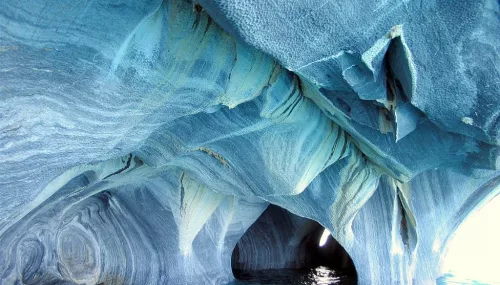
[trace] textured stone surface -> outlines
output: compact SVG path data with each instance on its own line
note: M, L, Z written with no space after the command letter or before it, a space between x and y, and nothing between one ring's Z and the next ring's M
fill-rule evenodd
M328 229L354 260L360 284L427 284L436 280L443 252L450 236L468 215L499 192L499 118L498 1L468 3L392 1L372 2L200 1L201 6L181 0L149 1L4 1L0 2L0 278L3 284L98 284L222 284L231 280L231 253L237 242L271 202L296 215L314 220Z
M478 138L484 141L499 143L498 99L499 85L498 52L500 33L498 15L499 6L498 1L490 0L457 3L449 0L431 1L347 1L308 0L303 2L258 0L250 2L243 1L204 0L201 2L222 26L234 34L277 58L285 67L300 74L327 90L345 92L361 98L368 98L356 89L367 87L358 83L374 80L371 84L384 84L385 72L382 61L384 53L388 51L388 43L400 41L405 45L405 54L397 55L409 72L396 74L412 104L425 113L428 118L448 131ZM380 97L371 87L371 99Z

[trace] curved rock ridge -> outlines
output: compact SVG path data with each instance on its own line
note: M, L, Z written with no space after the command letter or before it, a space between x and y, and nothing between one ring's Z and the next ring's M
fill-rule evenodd
M85 172L73 178L52 196L1 235L2 281L6 284L24 283L29 284L69 283L74 284L167 284L227 282L231 280L230 258L232 250L241 235L254 221L268 204L254 198L224 196L211 191L203 196L203 189L189 180L185 173L174 170L163 178L144 165L135 170L102 180L95 179L104 165L100 164L91 171ZM178 181L168 181L175 176Z
M317 221L331 232L353 259L360 284L427 284L436 280L441 256L449 238L467 215L500 191L497 112L498 98L490 94L499 88L484 71L496 72L497 56L490 49L495 40L489 36L496 26L490 15L499 5L472 6L474 25L454 35L475 35L470 41L481 41L491 61L451 71L449 82L443 77L443 61L450 60L452 68L479 58L470 54L473 42L459 41L463 62L447 47L431 56L439 58L435 65L424 52L429 45L411 24L420 16L403 21L401 15L371 30L360 24L368 39L353 38L347 50L341 40L332 43L332 50L321 50L324 37L317 36L317 49L307 55L311 42L302 42L307 49L295 49L299 31L317 32L297 24L284 42L283 33L261 46L262 35L279 31L273 17L252 15L262 7L241 2L201 2L203 6L181 0L86 2L57 3L7 0L0 7L0 284L224 284L232 280L231 254L239 239L272 202L296 215ZM302 13L304 24L315 18L309 2L290 8L292 24L296 13ZM463 96L465 109L444 111L441 95L453 104L462 104L454 96ZM380 12L394 6L393 12L413 7L411 3L380 6ZM465 117L458 126L454 117L476 113L478 117ZM268 27L268 31L256 30L249 20ZM451 41L438 41L435 35L426 40L445 46ZM484 82L476 93L468 91L476 82ZM339 5L341 14L353 4ZM291 7L286 3L269 10ZM316 30L327 36L321 24ZM440 25L426 33L444 29ZM435 93L428 91L442 83ZM455 75L468 80L457 81Z

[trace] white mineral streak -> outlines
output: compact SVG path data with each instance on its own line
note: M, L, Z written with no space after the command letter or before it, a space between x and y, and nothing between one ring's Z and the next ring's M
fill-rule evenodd
M183 255L187 255L191 252L192 242L208 219L226 196L214 192L199 184L190 178L186 173L181 176L180 188L181 187L180 197L179 220L179 248Z

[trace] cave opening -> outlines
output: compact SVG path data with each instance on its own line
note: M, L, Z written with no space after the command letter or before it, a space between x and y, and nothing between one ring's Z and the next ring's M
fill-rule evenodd
M498 242L500 239L500 229L498 226L498 219L500 216L500 194L480 206L464 219L455 231L447 244L442 257L442 262L440 270L441 277L437 279L437 284L500 284L500 273L498 270L498 257L500 254L500 246Z
M270 205L247 231L238 242L233 251L231 261L233 274L236 279L237 284L332 284L357 284L357 276L353 261L345 250L332 236L329 231L315 221L295 215L277 205Z

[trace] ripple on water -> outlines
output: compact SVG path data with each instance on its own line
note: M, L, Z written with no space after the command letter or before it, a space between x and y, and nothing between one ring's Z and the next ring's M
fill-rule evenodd
M238 272L237 273L239 279L227 284L228 285L264 285L262 284L271 285L282 285L287 284L294 285L292 284L303 285L329 285L333 284L346 285L356 285L356 280L340 272L329 269L323 266L312 269L276 269L252 271Z

